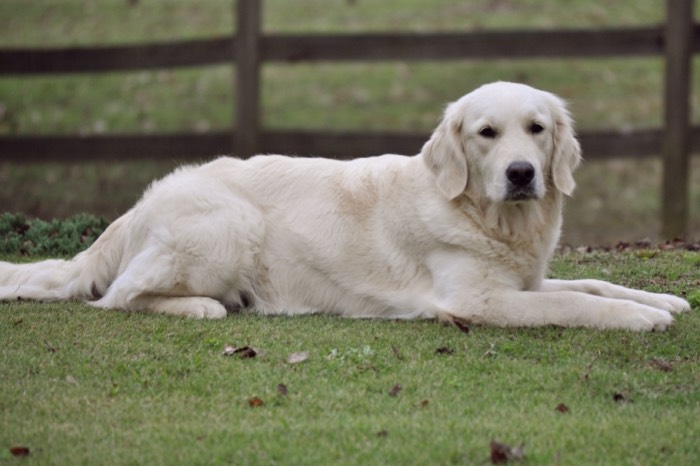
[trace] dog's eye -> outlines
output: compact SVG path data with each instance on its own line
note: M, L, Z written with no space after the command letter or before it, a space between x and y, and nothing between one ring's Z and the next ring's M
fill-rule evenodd
M492 139L496 137L497 136L497 132L491 127L490 126L486 126L479 131L479 135L485 138Z
M537 123L532 123L529 128L529 131L533 134L538 134L544 131L544 127L541 125Z

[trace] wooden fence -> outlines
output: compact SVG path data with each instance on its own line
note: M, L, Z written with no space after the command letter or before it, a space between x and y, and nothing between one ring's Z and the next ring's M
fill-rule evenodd
M415 34L282 35L261 33L261 0L235 0L236 33L229 37L141 45L47 49L0 49L0 76L93 73L186 67L230 63L236 67L235 93L237 97L235 127L230 131L202 133L140 134L114 134L83 136L22 135L0 137L0 161L20 162L102 160L122 160L135 158L196 159L232 152L244 157L257 153L292 153L300 155L323 155L343 159L371 154L392 153L416 154L429 135L379 132L268 130L261 126L260 95L260 67L266 62L381 61L553 58L660 56L665 60L664 128L650 130L581 132L579 136L587 159L663 156L664 168L662 202L663 234L666 238L686 233L689 211L688 177L690 152L700 152L700 127L690 127L689 111L692 55L700 51L700 26L693 22L693 0L666 0L667 19L664 25L644 27L583 30L533 30L527 31Z

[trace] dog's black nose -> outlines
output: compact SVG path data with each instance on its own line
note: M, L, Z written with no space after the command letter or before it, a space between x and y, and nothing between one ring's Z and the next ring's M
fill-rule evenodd
M509 165L506 171L506 175L509 181L515 186L523 187L528 185L534 179L535 171L533 165L527 162L514 162Z

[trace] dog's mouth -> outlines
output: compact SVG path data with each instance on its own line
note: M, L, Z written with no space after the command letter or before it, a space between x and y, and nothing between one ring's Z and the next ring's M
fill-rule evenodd
M528 187L511 186L508 190L505 199L506 202L519 202L533 200L537 200L538 197L533 187L528 186Z

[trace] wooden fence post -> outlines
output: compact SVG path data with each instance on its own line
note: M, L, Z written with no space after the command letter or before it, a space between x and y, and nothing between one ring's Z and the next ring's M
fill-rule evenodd
M262 0L236 0L236 34L235 50L236 86L235 134L234 145L235 155L241 157L248 157L258 152L259 146L261 117L260 112L260 50L259 43L261 27L261 16Z
M684 236L687 232L689 209L689 195L688 184L689 176L690 128L689 117L691 58L692 58L693 0L666 0L665 55L665 72L663 158L662 234L667 240L679 236Z

